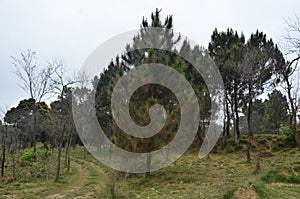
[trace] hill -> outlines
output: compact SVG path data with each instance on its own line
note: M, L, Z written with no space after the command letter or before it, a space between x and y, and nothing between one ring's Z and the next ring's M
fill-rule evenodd
M54 181L50 169L47 176L31 178L27 176L28 175L28 166L20 166L16 168L28 178L23 177L16 180L9 178L11 172L10 161L7 168L10 171L5 179L1 179L0 192L0 198L101 198L243 198L299 198L300 192L300 156L294 147L292 142L288 140L284 136L272 135L257 135L253 137L252 152L252 159L251 163L246 163L245 143L246 137L240 138L240 145L235 145L233 139L228 139L226 148L223 148L221 141L215 148L208 158L199 159L197 153L197 148L192 148L187 152L173 164L163 169L151 173L151 177L146 179L143 174L125 174L114 171L104 166L89 154L83 159L83 147L77 147L72 152L71 172L67 173L65 169L62 176L58 181ZM51 156L42 163L51 168L55 160L55 155Z

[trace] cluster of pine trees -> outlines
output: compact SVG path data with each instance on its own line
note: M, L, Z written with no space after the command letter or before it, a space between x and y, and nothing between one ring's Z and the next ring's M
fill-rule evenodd
M56 60L43 69L36 63L35 52L29 51L14 59L18 77L24 82L24 89L29 93L30 97L21 101L18 106L7 111L1 124L2 166L4 170L5 154L6 149L13 150L21 150L32 146L36 153L36 146L38 142L50 144L53 148L57 148L57 177L59 177L59 172L62 149L66 147L66 159L70 168L69 151L72 145L81 144L77 135L72 116L72 94L77 99L79 104L87 98L96 97L96 111L99 123L109 139L115 144L127 150L137 152L148 152L162 147L172 140L180 123L180 106L174 94L167 88L157 85L146 85L139 88L132 96L130 102L130 116L138 125L145 126L151 122L148 113L151 106L158 103L164 106L167 116L167 120L165 125L158 134L150 138L139 139L122 132L113 119L111 109L111 97L114 86L120 78L134 68L147 63L158 63L170 66L183 75L189 82L194 90L199 102L201 120L197 136L199 144L204 138L211 115L211 96L203 78L189 62L176 54L179 52L187 57L204 59L208 57L212 58L221 73L224 82L225 92L225 103L223 127L223 137L234 136L237 142L242 133L248 134L250 138L255 133L274 133L278 128L290 124L300 151L300 140L296 130L297 100L292 96L293 82L291 78L295 70L295 64L299 58L287 62L278 47L265 33L256 30L247 40L243 34L229 28L225 31L214 30L208 48L193 46L185 39L173 34L173 15L168 16L163 20L159 9L152 13L150 22L145 18L143 18L140 31L133 39L133 44L126 46L126 53L118 56L110 63L100 75L91 80L93 88L84 87L84 79L76 78L67 81L64 76L62 64ZM43 100L50 93L55 93L59 98L48 106ZM135 50L138 46L143 46L145 42L154 42L158 48L151 48ZM288 99L279 91L274 89L280 84L286 86ZM266 101L262 102L258 97L273 90ZM240 123L246 117L246 128L241 128ZM151 33L154 29L159 37L151 38ZM81 87L74 87L74 82L83 82ZM95 96L92 90L96 91Z

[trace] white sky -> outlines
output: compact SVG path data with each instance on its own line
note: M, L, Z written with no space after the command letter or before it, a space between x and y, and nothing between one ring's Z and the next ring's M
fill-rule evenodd
M285 18L299 14L300 0L294 0L277 1L271 0L254 0L250 1L232 0L204 0L195 1L187 0L182 1L168 0L134 0L120 1L112 0L106 1L92 0L0 0L0 107L4 108L18 105L19 101L29 97L18 85L19 81L14 73L11 56L16 56L27 49L36 51L39 59L42 64L54 58L61 58L71 71L77 71L90 53L100 44L111 37L123 32L139 28L143 16L150 18L151 12L158 8L162 8L162 16L172 14L174 18L174 30L189 37L202 46L207 47L212 32L216 26L220 30L226 30L227 27L231 27L239 32L243 32L247 39L250 34L258 29L264 32L276 42L280 41L281 36L285 33Z

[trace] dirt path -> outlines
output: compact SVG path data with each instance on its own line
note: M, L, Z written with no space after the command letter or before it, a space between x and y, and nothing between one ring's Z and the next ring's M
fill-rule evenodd
M70 180L71 184L68 185L62 189L58 190L60 191L45 198L48 199L56 199L69 198L80 199L100 197L103 192L105 188L105 184L103 182L106 175L102 168L98 165L92 161L77 158L73 158L71 163L73 168L77 171L74 179Z
M60 189L60 193L58 193L51 195L47 196L46 199L57 199L66 198L67 195L73 192L75 192L79 190L87 183L89 175L88 171L82 168L82 166L75 161L72 161L72 165L75 170L77 170L76 176L79 176L73 180L72 179L72 183L61 190Z
M15 189L4 194L0 194L0 199L31 198L59 199L77 199L100 198L105 194L105 181L107 177L106 174L98 162L94 160L85 159L77 158L72 158L71 165L71 174L65 177L64 181L67 183L59 182L54 182L53 180L40 182L41 183L27 183L23 185L19 189ZM1 187L0 190L1 193Z

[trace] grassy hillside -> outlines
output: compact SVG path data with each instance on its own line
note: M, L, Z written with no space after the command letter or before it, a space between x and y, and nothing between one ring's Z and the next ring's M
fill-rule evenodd
M55 154L50 156L44 163L42 167L34 167L41 169L44 165L47 174L45 175L30 177L30 173L41 173L41 171L35 171L30 170L28 165L16 167L16 171L20 176L15 180L10 177L12 172L11 161L8 164L6 177L1 179L0 190L0 198L95 198L210 198L300 198L300 156L291 142L286 140L283 136L260 135L253 138L252 152L252 163L246 163L245 144L246 138L241 138L239 147L235 145L232 139L228 139L226 149L223 149L220 143L210 155L210 158L199 159L195 148L191 149L173 164L163 169L153 172L149 179L145 179L143 175L132 174L130 175L118 173L104 166L96 160L90 155L83 159L83 147L78 147L72 151L72 168L70 173L67 173L63 165L62 176L57 182L53 180L55 160Z

